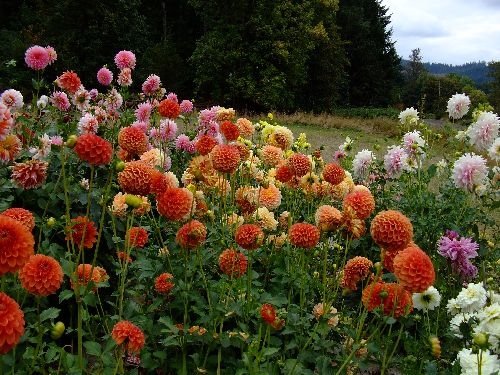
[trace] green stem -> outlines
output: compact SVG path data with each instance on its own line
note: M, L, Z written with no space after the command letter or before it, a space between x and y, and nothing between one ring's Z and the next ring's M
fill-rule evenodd
M77 303L77 337L78 359L78 365L79 369L83 372L84 367L83 354L83 332L82 328L83 312L82 300L78 298ZM76 288L74 289L79 289L79 286Z

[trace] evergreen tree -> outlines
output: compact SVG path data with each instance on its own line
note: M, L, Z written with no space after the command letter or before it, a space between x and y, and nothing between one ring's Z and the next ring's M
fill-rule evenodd
M489 71L489 75L491 78L489 100L490 104L496 109L497 113L500 111L500 61L493 61L488 64Z

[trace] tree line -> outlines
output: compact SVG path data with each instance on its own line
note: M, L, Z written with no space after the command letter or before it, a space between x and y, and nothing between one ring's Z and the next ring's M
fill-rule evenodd
M165 88L184 98L195 98L199 103L227 105L238 109L256 111L268 110L329 112L338 107L379 107L416 105L421 98L410 90L414 81L409 78L394 47L388 9L378 0L242 0L237 2L225 0L91 0L84 3L67 0L6 2L0 15L0 91L13 87L29 94L33 72L29 72L24 65L24 52L32 44L53 46L58 53L58 60L43 73L50 80L65 70L73 70L78 73L87 88L98 87L96 72L105 64L114 70L113 57L119 50L132 50L137 56L137 68L133 74L134 85L139 86L150 73L159 75Z

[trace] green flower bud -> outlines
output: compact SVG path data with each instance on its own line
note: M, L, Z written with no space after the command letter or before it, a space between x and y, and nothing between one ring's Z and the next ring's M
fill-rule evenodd
M142 203L143 202L141 198L135 195L130 194L126 194L125 197L125 203L129 206L133 208L139 208Z
M119 172L123 171L125 168L125 162L123 161L118 161L115 165L115 170Z
M53 217L49 217L46 222L47 226L50 228L54 227L54 226L56 223L56 219Z
M76 145L77 139L78 139L76 135L70 135L65 143L65 144L68 148L72 148Z
M51 330L51 338L55 340L59 339L63 334L65 330L65 326L63 322L59 321L53 325L53 326Z

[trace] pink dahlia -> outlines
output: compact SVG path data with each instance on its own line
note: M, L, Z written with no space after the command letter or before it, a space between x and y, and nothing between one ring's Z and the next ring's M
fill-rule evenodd
M49 53L46 48L36 45L27 49L25 53L25 61L28 67L34 70L42 70L48 66L51 60Z
M142 92L146 95L151 95L153 94L160 89L161 83L160 77L154 74L150 74L147 78L142 85Z
M104 67L97 72L97 79L99 83L105 86L106 86L110 85L113 79L113 73L108 68Z
M447 106L447 112L449 113L449 117L453 119L460 119L468 112L470 104L470 100L468 96L464 94L459 94L457 93L451 97L448 101Z
M136 57L134 53L130 51L129 51L124 50L117 53L114 59L114 61L117 67L121 70L125 68L134 69L136 64Z
M466 153L459 158L454 164L453 168L452 177L456 187L467 191L471 191L475 188L486 184L488 177L488 168L486 164L486 160L481 156L470 153Z
M67 111L70 107L70 102L66 93L60 91L56 91L51 95L50 100L51 104L61 111Z
M492 146L499 133L500 123L500 119L495 113L491 112L481 112L475 123L472 124L467 130L467 134L469 138L470 144L476 147L480 151L485 151Z

